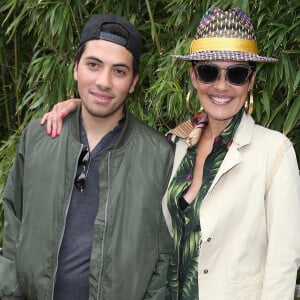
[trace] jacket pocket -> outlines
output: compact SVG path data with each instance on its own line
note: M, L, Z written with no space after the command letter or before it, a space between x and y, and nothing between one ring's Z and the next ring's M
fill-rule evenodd
M2 256L0 256L0 279L1 277L0 286L0 297L9 296L22 296L22 292L20 287L16 270L16 266L15 261L10 260Z
M233 281L229 282L228 287L228 291L226 299L229 300L260 300L261 298L262 286L262 281L261 279L256 277L257 278L251 278L245 279L238 281Z

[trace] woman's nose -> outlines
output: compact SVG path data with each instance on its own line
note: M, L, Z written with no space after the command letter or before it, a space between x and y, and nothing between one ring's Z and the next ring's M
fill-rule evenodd
M218 77L215 83L215 86L220 90L225 90L227 89L229 84L230 84L226 78L226 72L228 71L221 69Z

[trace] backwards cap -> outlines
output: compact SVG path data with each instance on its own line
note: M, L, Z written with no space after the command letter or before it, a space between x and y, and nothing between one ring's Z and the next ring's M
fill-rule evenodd
M129 51L131 52L138 66L140 59L142 44L141 37L139 33L135 27L128 21L116 15L112 14L99 14L93 16L85 25L83 29L80 41L80 45L90 40L100 39L115 43L125 47ZM108 30L106 25L113 25L117 27L121 28L122 35L116 33L112 33L111 30Z

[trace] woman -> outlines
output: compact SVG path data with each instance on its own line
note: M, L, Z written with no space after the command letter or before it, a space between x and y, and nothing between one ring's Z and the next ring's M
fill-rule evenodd
M253 107L252 94L255 77L255 62L272 62L276 59L258 56L254 30L249 18L241 9L236 8L225 11L218 8L210 8L197 26L196 36L191 45L190 55L174 55L178 59L191 61L190 74L192 82L205 113L201 113L190 121L182 124L171 130L169 137L175 142L186 140L188 147L176 173L169 186L167 202L172 221L175 252L169 268L168 282L170 289L170 299L244 299L293 299L296 276L300 258L300 189L297 163L292 145L284 135L256 125L249 115ZM246 100L250 93L250 101Z
M168 137L177 145L177 151L174 169L174 176L170 183L166 199L168 210L164 210L166 219L174 238L174 253L168 273L169 299L232 300L256 300L260 299L283 300L292 300L294 294L296 275L300 262L300 183L297 162L291 142L281 133L256 125L250 115L253 107L252 94L255 78L255 62L275 62L275 59L258 55L254 30L249 18L241 9L236 8L225 11L218 8L210 8L198 24L195 40L192 42L189 55L173 55L177 59L191 61L190 75L193 86L197 92L203 111L191 120L179 125L168 133ZM48 129L53 128L50 122Z

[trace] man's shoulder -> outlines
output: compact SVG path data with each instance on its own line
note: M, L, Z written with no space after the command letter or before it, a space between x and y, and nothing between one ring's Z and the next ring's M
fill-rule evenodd
M24 132L32 133L37 134L45 135L47 136L46 128L46 124L42 125L40 124L41 120L41 118L36 118L38 119L32 119L26 126L24 130ZM71 112L69 115L64 118L63 123L63 128L62 132L66 131L68 127L68 125L74 117L75 115L76 117L76 112Z
M23 134L30 135L41 135L43 134L47 136L46 127L46 125L41 125L40 123L41 119L40 118L38 119L34 119L29 122L26 126L23 132Z
M154 128L151 127L143 122L144 121L137 120L135 124L136 124L135 128L134 133L135 138L143 140L143 143L149 144L149 147L156 147L154 148L159 149L162 151L172 151L174 146L172 142L168 140L166 136Z
M40 142L43 140L49 142L48 140L55 140L60 138L62 139L64 135L69 135L69 128L68 123L70 122L69 118L65 118L63 128L61 135L61 136L57 137L54 139L48 134L47 133L46 125L42 125L40 124L41 118L37 118L39 119L34 119L29 122L24 129L22 133L22 138L27 140L29 142L34 143L38 141Z
M152 136L160 140L167 141L167 140L164 134L160 133L159 131L147 124L143 121L139 119L132 115L131 117L132 121L137 129L144 134L146 134L150 136Z

